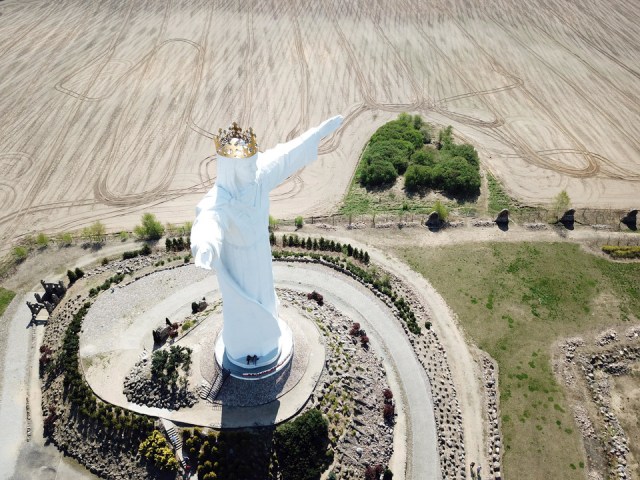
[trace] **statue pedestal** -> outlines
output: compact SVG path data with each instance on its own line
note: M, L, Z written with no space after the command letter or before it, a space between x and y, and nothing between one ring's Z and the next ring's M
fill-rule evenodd
M282 319L278 319L278 323L281 333L278 343L278 347L272 351L269 355L258 358L255 364L247 361L246 357L242 358L232 358L227 354L224 343L222 332L218 336L215 346L215 360L219 367L229 370L231 375L236 378L244 380L257 380L266 378L280 371L288 365L293 355L293 335L291 329Z

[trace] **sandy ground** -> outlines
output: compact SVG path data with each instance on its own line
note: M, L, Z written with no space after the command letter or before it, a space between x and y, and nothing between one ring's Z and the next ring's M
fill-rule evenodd
M571 2L535 0L531 2L399 1L354 1L271 0L257 3L151 0L134 2L62 0L58 2L5 0L0 5L0 251L6 251L10 241L34 231L58 232L81 228L100 218L110 229L131 228L145 211L155 211L164 222L190 220L196 200L211 186L216 170L211 134L234 119L256 128L261 148L268 148L339 112L347 117L342 128L322 145L320 159L274 191L272 210L275 216L315 215L332 211L347 187L362 146L376 127L403 111L419 112L435 123L452 124L458 133L479 147L484 164L505 182L510 192L527 202L545 202L566 188L574 206L637 207L640 154L640 114L638 90L640 51L640 8L637 2Z

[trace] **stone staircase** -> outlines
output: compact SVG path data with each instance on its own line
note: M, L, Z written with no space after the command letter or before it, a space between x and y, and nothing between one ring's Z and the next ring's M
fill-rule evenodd
M176 431L175 427L172 426L166 430L166 432L173 446L176 451L180 451L182 447L183 444L181 436Z
M230 376L230 371L224 368L221 370L217 367L214 377L213 382L211 383L205 380L202 381L199 394L202 399L207 401L213 404L215 400L225 382Z

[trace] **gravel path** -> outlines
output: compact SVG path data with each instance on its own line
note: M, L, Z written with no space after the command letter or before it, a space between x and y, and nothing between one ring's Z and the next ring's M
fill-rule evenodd
M405 399L403 406L406 412L408 437L407 442L407 470L406 478L420 480L441 478L436 430L430 386L424 370L416 357L405 333L395 318L384 304L361 285L345 276L324 267L311 264L296 264L293 269L291 265L275 263L274 268L274 278L277 285L300 291L307 292L322 286L321 291L327 302L333 305L340 311L362 325L371 340L373 348L394 365L395 374L400 378Z

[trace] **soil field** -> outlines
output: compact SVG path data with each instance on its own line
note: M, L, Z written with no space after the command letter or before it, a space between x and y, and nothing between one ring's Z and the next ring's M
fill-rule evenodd
M461 0L341 1L268 0L261 2L186 0L93 1L63 0L57 2L8 0L0 2L0 250L7 251L9 241L37 231L57 232L73 230L100 219L112 230L133 227L143 211L154 211L163 222L190 220L196 202L213 183L217 171L211 133L235 120L258 131L261 149L290 138L338 112L347 117L341 129L321 146L321 159L290 179L273 194L272 212L276 217L309 216L333 211L346 190L364 143L378 126L404 111L417 112L433 123L453 125L456 133L476 145L487 168L506 184L509 193L527 202L545 202L566 188L574 206L637 207L640 173L640 4L628 0L614 4L596 1L466 2Z

